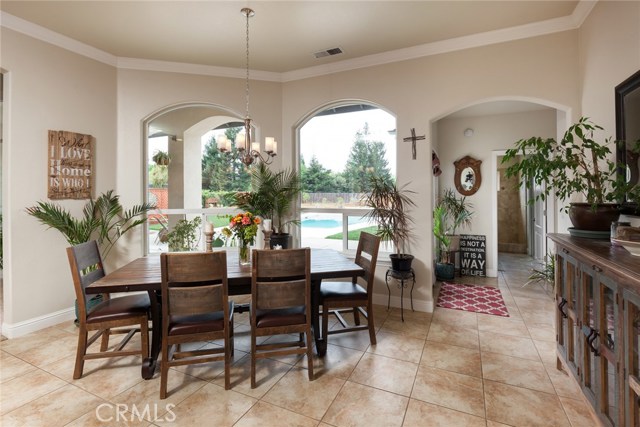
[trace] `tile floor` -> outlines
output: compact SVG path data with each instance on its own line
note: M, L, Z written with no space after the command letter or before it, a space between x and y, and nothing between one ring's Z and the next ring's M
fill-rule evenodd
M523 256L501 254L499 278L474 280L501 288L511 316L507 318L438 308L433 313L405 312L405 322L401 323L399 310L375 307L378 345L370 347L367 332L331 335L327 357L314 359L316 378L312 383L307 380L306 359L287 357L258 361L258 387L252 390L249 385L249 329L247 313L236 316L236 351L232 374L232 390L224 391L221 363L172 369L169 376L169 398L160 402L158 373L150 382L140 379L139 358L87 361L83 379L72 380L77 331L71 322L15 339L0 342L0 423L4 426L163 426L167 425L190 426L204 425L219 426L478 426L597 426L574 381L556 368L553 316L554 306L548 290L536 284L525 286L530 260Z

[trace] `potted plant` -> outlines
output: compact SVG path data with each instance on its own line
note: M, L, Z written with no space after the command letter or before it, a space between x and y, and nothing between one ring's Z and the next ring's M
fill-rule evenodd
M118 195L114 194L112 189L95 199L91 199L84 205L82 218L74 218L67 210L56 204L48 202L40 202L35 206L27 208L26 212L37 219L43 224L62 233L69 245L74 246L95 239L101 249L102 256L106 259L118 239L132 229L146 221L145 213L157 207L153 204L145 203L133 206L130 210L125 210L121 204ZM103 296L99 294L87 301L87 310L103 301Z
M48 202L40 202L35 206L27 208L26 212L37 219L43 224L62 233L69 244L73 246L95 239L98 243L101 249L102 256L106 259L117 240L130 230L146 221L145 214L150 210L156 209L155 204L145 203L133 206L130 210L125 210L119 200L119 196L114 194L112 189L94 199L90 199L83 208L83 214L81 218L75 218L66 210L56 204Z
M166 152L161 150L157 150L152 157L152 160L159 166L168 166L171 160L170 155Z
M394 183L385 180L379 177L372 177L370 181L370 191L364 195L364 204L371 209L364 217L374 221L378 226L376 233L384 241L393 243L397 253L390 254L392 269L396 271L410 271L414 256L406 252L406 247L412 237L412 228L413 220L406 210L416 205L408 196L416 192L406 189L406 185L400 188Z
M445 223L443 224L447 234L451 241L449 251L459 251L460 237L457 233L458 228L469 228L471 225L471 220L473 216L473 205L467 200L466 196L458 197L452 189L447 189L437 204L443 207L445 215L443 217Z
M624 199L625 195L638 194L638 189L632 188L632 184L626 182L624 174L618 173L619 166L611 159L610 138L601 143L594 140L594 133L604 129L583 117L566 131L560 141L550 138L534 137L517 141L516 148L508 149L501 163L515 162L504 171L507 177L516 176L529 187L541 186L542 190L535 200L544 199L552 194L559 200L565 201L580 194L585 202L572 202L563 207L576 229L595 231L608 231L611 223L619 218L618 202Z
M260 162L251 169L251 185L252 191L236 194L234 204L242 210L249 211L256 215L272 220L273 230L271 237L271 246L279 245L285 248L291 247L291 237L288 231L288 226L292 224L299 224L298 220L290 217L296 201L301 191L301 183L299 174L291 169L286 169L276 172L272 171L265 164Z
M169 251L177 252L192 251L196 250L200 240L200 234L199 229L201 222L201 216L197 216L192 219L193 220L181 219L177 221L170 231L168 231L164 237L165 240L168 244Z
M446 209L443 205L439 204L435 206L433 214L433 231L437 244L437 256L435 264L435 271L437 280L443 281L446 280L453 280L455 273L455 265L452 261L450 256L451 252L451 238L448 230L446 226L448 213Z

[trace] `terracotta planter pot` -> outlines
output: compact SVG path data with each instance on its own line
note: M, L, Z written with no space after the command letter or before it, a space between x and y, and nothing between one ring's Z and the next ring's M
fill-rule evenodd
M609 231L612 222L617 221L620 215L619 204L602 204L597 207L595 212L588 203L570 203L569 217L575 229L593 231Z

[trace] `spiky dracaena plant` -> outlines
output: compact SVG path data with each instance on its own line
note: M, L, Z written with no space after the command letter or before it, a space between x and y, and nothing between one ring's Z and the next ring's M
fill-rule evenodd
M385 180L379 177L372 177L370 181L370 191L364 195L364 204L372 209L364 217L372 220L376 222L378 226L376 234L384 241L392 241L399 255L405 255L406 247L412 236L412 228L413 220L407 211L410 207L414 207L415 203L408 197L416 192L406 189L406 185L399 187L394 183Z
M62 233L68 243L72 246L95 239L101 248L104 257L106 258L118 239L130 230L146 221L145 215L148 211L156 208L155 204L145 203L133 206L130 210L125 210L121 204L118 195L114 194L112 189L94 199L90 199L84 207L80 218L75 218L66 210L57 204L49 202L38 202L36 206L27 208L26 212L38 219L41 223Z

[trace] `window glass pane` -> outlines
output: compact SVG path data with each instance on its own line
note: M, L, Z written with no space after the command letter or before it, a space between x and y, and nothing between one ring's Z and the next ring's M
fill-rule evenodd
M365 229L375 233L375 226L362 218L362 214L353 214L349 209L362 209L363 194L368 190L371 177L377 176L395 182L396 158L396 147L395 118L390 114L375 107L359 105L352 105L328 109L308 121L300 130L300 170L303 189L301 204L303 211L301 226L302 246L338 248L356 250L359 235L358 230ZM343 239L344 227L348 228L349 238Z

